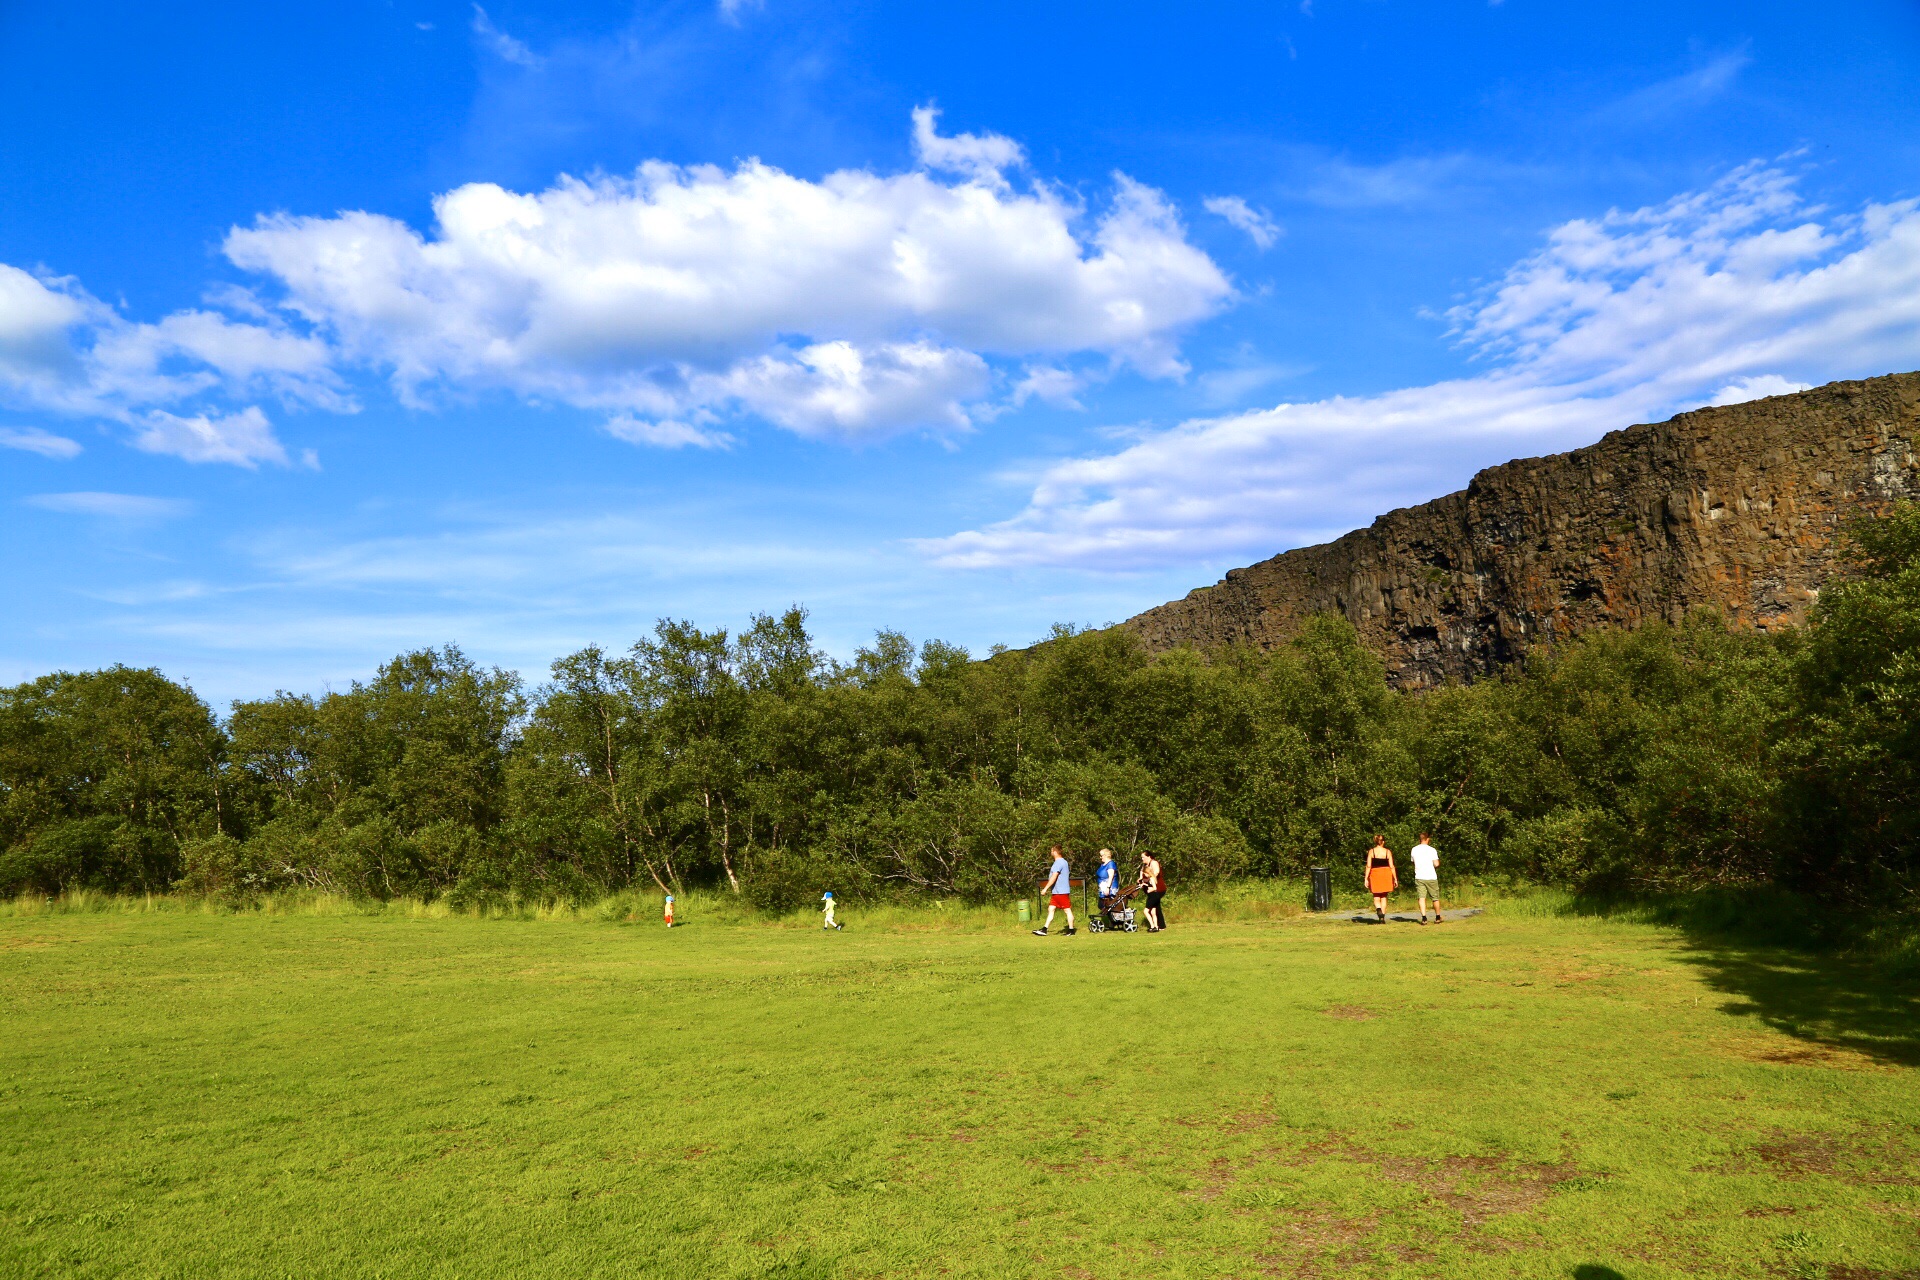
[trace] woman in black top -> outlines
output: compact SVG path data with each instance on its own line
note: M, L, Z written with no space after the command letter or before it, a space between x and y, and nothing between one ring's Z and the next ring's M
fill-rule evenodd
M1146 890L1145 909L1150 932L1163 931L1166 927L1161 901L1166 885L1161 863L1149 852L1144 855L1140 876L1140 885Z

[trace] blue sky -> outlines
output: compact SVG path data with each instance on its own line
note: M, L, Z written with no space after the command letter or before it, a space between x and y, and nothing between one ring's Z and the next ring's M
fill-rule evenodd
M402 648L448 641L537 679L550 659L590 641L624 647L666 614L724 627L798 601L841 657L882 626L971 646L1030 643L1054 621L1111 622L1284 548L1314 542L1460 485L1480 466L1578 445L1634 421L1920 362L1920 6L1572 2L1007 5L368 3L152 6L74 1L0 10L0 490L6 578L0 680L121 661L163 667L215 700L342 685Z

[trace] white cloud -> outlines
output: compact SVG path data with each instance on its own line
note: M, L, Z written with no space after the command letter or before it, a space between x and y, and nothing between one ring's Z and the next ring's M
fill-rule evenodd
M1735 380L1716 392L1707 403L1712 406L1727 406L1773 396L1789 394L1810 389L1813 384L1794 381L1772 373Z
M193 463L226 463L253 469L262 461L287 466L287 455L263 412L251 406L225 416L203 413L189 418L161 411L151 411L140 420L132 444L143 451L176 456Z
M1042 365L1027 368L1013 392L1012 402L1016 407L1036 398L1059 408L1079 410L1084 407L1077 398L1078 392L1087 385L1087 378L1071 370Z
M718 12L723 21L733 25L738 25L741 12L749 8L757 9L762 7L762 0L718 0Z
M962 428L991 389L989 362L1094 355L1157 378L1184 374L1177 341L1183 328L1216 313L1232 299L1232 284L1187 238L1176 213L1160 193L1117 174L1111 204L1095 217L1041 183L1017 193L998 175L1020 158L1017 146L993 135L939 138L923 109L915 133L923 163L963 174L949 183L923 170L892 176L845 170L812 182L752 160L732 170L647 163L630 179L567 180L533 195L476 182L439 197L431 239L392 218L358 211L328 218L274 216L229 233L225 249L234 263L278 281L286 305L328 338L345 359L386 370L403 400L415 404L492 389L641 419L686 422L698 414L749 411L802 434L862 437L918 426Z
M943 137L936 132L940 109L929 104L912 110L914 150L921 164L930 169L961 174L971 180L998 188L1007 186L1003 171L1025 165L1024 151L1016 142L1002 135L962 133Z
M631 443L660 448L675 449L689 446L707 449L732 447L733 437L725 433L673 420L643 420L620 414L604 423L605 430L615 438Z
M0 263L0 402L64 415L105 419L133 427L137 446L207 460L242 462L286 461L262 410L252 405L231 412L202 408L195 421L227 424L226 434L245 428L244 448L186 448L192 429L176 428L162 406L179 407L198 400L266 395L341 412L357 409L332 365L332 352L321 338L293 333L280 319L264 313L260 323L237 321L214 311L183 310L154 323L130 323L71 279L36 275ZM14 442L7 447L78 451L74 443L40 430L33 444Z
M8 392L15 401L33 403L58 401L65 396L67 387L83 376L79 358L67 338L70 330L105 315L104 307L77 289L72 280L43 280L18 268L0 262L0 392Z
M0 447L36 453L51 459L70 459L82 452L82 446L72 439L54 434L37 427L23 428L0 428Z
M1745 50L1735 50L1715 55L1691 70L1633 91L1602 108L1596 115L1599 120L1629 124L1660 121L1680 113L1694 110L1725 94L1752 60Z
M1298 159L1308 174L1299 194L1307 202L1334 209L1360 209L1416 205L1434 199L1441 190L1449 188L1477 169L1476 160L1464 154L1406 157L1371 166L1338 156L1316 155L1303 151Z
M482 45L497 57L511 64L529 68L539 67L542 60L524 43L497 28L480 5L475 3L472 30Z
M936 561L953 566L1067 565L1114 570L1262 555L1343 532L1392 507L1440 495L1483 465L1587 442L1605 431L1711 401L1724 403L1829 380L1920 367L1920 201L1866 206L1858 215L1822 215L1799 200L1790 173L1756 163L1665 205L1565 223L1483 295L1449 313L1454 333L1488 369L1483 374L1374 396L1342 397L1181 424L1109 455L1057 462L1044 469L1024 510L1009 521L920 544Z
M54 512L128 520L147 520L171 518L189 514L193 506L189 501L105 492L69 492L32 495L21 500L27 505Z
M1208 197L1202 202L1205 208L1247 234L1262 251L1270 248L1282 234L1282 229L1265 214L1250 207L1242 197L1237 196Z
M712 399L731 399L798 434L815 437L870 435L910 422L963 430L971 424L961 404L984 397L991 379L986 362L972 352L933 346L923 342L875 344L867 347L836 341L808 346L791 356L763 356L734 365L714 386L721 389Z

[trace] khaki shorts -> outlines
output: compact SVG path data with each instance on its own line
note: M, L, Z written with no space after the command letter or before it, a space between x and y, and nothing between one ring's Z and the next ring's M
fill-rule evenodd
M1423 904L1430 896L1437 904L1440 900L1439 889L1439 882L1435 880L1416 880L1415 882L1420 899Z

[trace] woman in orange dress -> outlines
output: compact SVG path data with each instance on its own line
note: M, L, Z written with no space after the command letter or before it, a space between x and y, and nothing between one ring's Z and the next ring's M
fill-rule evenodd
M1367 890L1372 894L1379 922L1385 922L1388 897L1398 884L1396 864L1392 850L1385 846L1384 835L1375 834L1372 849L1367 852L1363 873Z

